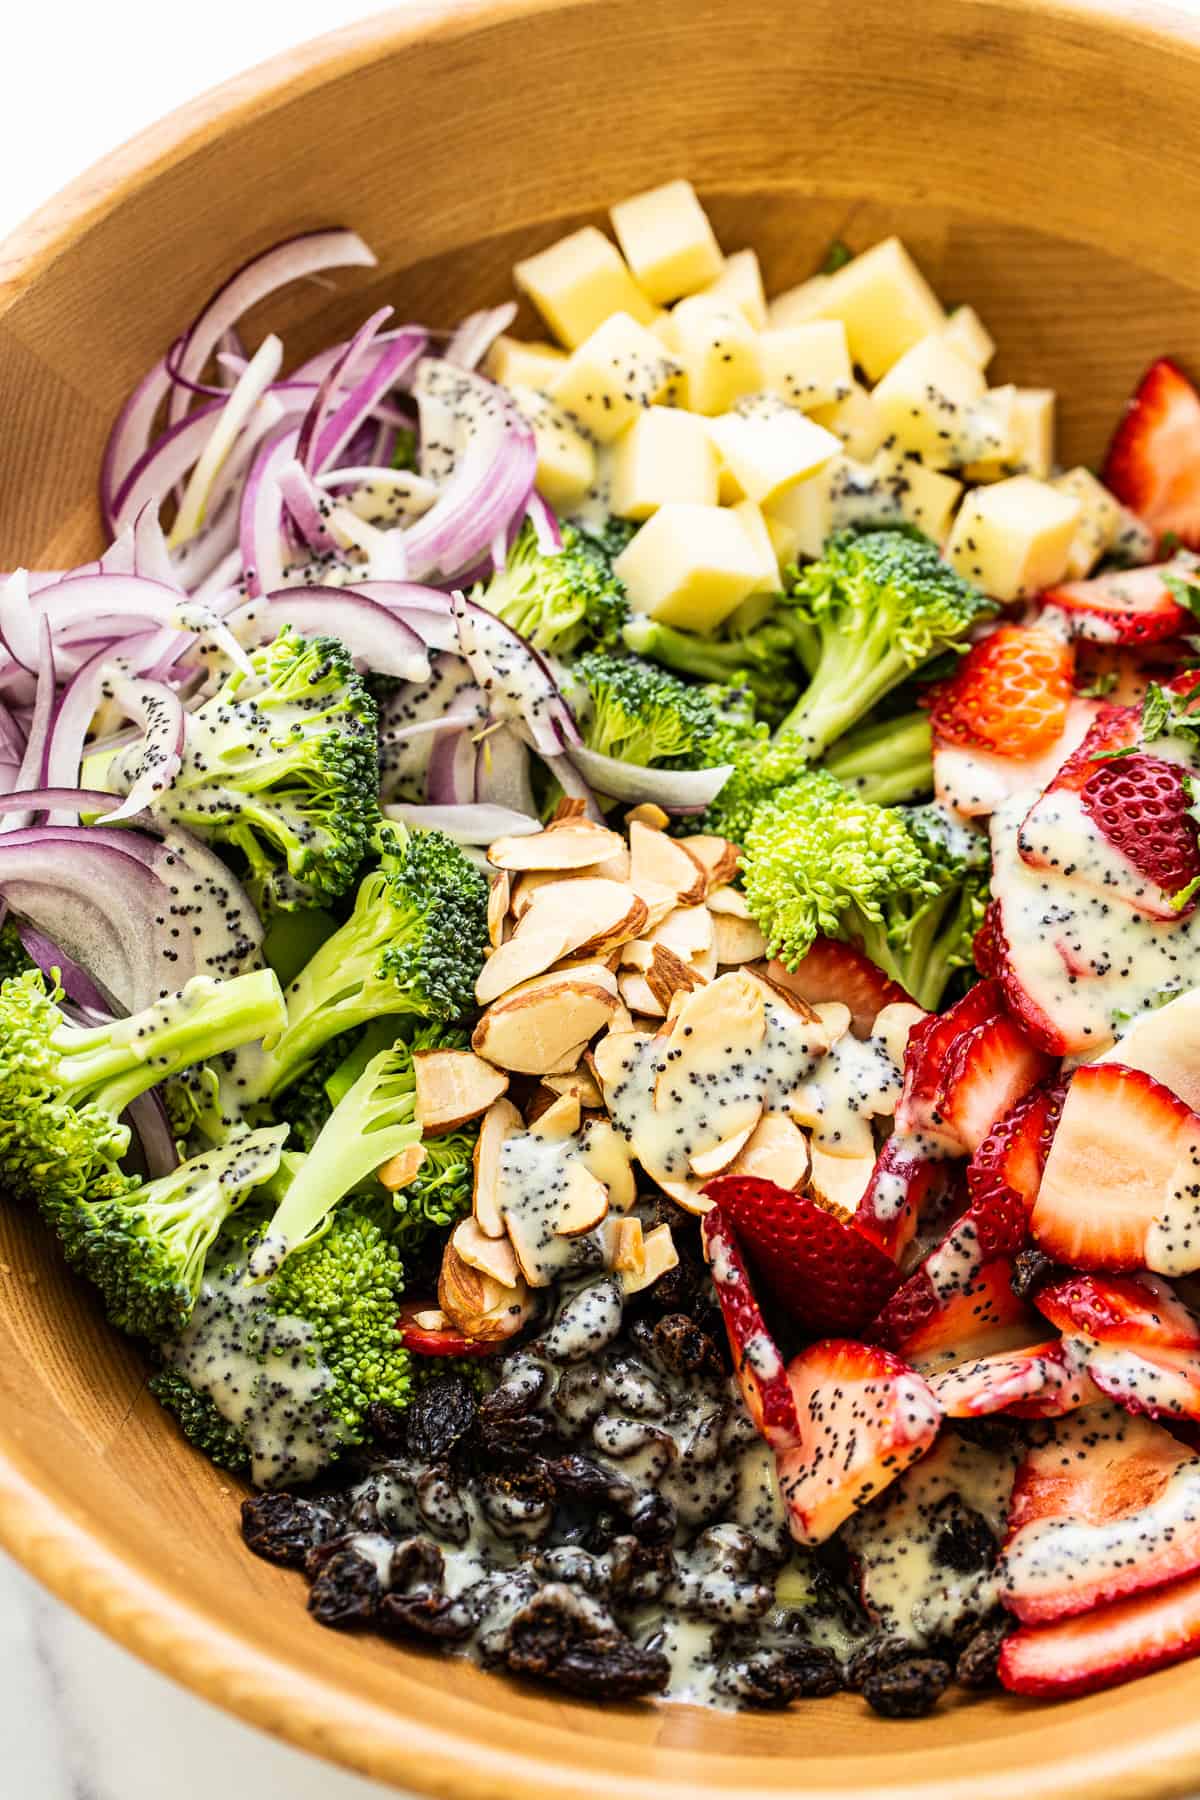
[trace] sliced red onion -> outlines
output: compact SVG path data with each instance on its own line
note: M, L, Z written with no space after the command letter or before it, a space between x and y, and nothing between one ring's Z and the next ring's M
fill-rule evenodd
M9 708L0 701L0 791L11 789L25 754L25 736Z
M526 515L533 527L539 551L544 555L555 554L563 548L563 538L557 517L542 496L535 490L531 494L526 511Z
M477 752L474 732L465 729L440 734L434 742L427 769L426 796L430 804L440 806L474 805L475 799L475 776Z
M567 753L569 759L595 792L632 804L647 802L657 804L669 812L688 813L703 811L719 793L732 771L731 765L685 770L650 768L612 758L578 745Z
M543 756L553 756L580 743L578 727L546 661L517 633L491 612L456 589L452 597L461 651L488 700L489 709L494 719L521 723L535 749Z
M354 590L386 606L415 631L429 649L441 651L457 651L459 639L451 598L440 590L412 583L371 581L354 584Z
M604 813L592 789L571 760L568 754L545 756L544 760L567 797L583 801L586 815L596 822L604 822Z
M476 760L474 798L477 803L502 806L519 813L536 816L537 809L530 778L530 751L516 732L506 725L485 731L479 735Z
M32 675L37 669L39 654L37 615L31 599L27 571L18 568L0 586L0 638L10 658ZM53 584L39 591L53 591Z
M196 535L204 521L207 508L222 470L268 388L280 371L283 357L283 344L276 335L268 334L231 391L190 473L171 533L171 548L177 548ZM270 401L269 422L278 421L279 409L275 402Z
M383 349L375 365L358 383L321 427L315 439L310 462L306 464L316 475L326 471L349 444L362 423L371 416L387 394L409 376L427 347L427 333L415 327L408 327Z
M47 978L57 969L59 982L66 997L88 1013L111 1016L112 1002L96 985L86 971L64 953L61 948L30 923L18 919L17 934L26 953Z
M241 498L239 520L239 538L246 592L250 598L282 586L284 577L283 501L279 485L280 472L294 459L299 436L299 426L287 419L264 440L252 462Z
M128 1120L141 1148L147 1176L153 1180L171 1173L179 1166L179 1157L164 1104L158 1089L151 1089L134 1099L127 1109Z
M141 507L150 501L160 504L189 471L200 457L228 403L228 395L208 401L185 418L181 419L158 437L130 471L116 497L114 508L114 524L117 529L132 521Z
M344 547L331 531L328 519L334 508L317 487L297 457L293 457L279 472L279 489L286 508L305 542L318 553L334 553Z
M410 577L420 580L436 574L450 582L475 566L516 518L523 516L533 487L537 456L533 432L503 389L477 376L427 358L421 365L422 376L452 393L458 413L469 423L464 446L434 507L405 532Z
M514 302L507 302L495 308L469 314L460 323L448 341L444 353L444 360L466 370L474 371L497 337L506 330L516 317L517 307Z
M422 829L440 831L463 845L488 846L501 836L534 835L544 828L537 817L499 805L472 803L439 805L435 804L423 805L399 802L386 805L381 809L385 817Z
M115 700L125 713L141 727L142 744L126 796L117 807L100 818L97 823L111 825L136 816L147 808L173 781L181 765L185 736L185 714L179 694L161 683L120 675L112 683Z
M392 306L386 305L373 313L344 345L319 380L312 402L301 425L297 455L306 471L316 472L315 450L320 432L336 403L335 396L340 385L352 382L358 373L359 367L394 310Z
M438 490L433 483L411 471L366 465L334 468L316 478L317 486L322 489L371 487L400 496L394 504L395 509L415 518L429 509L437 500Z
M21 762L13 781L13 793L23 794L41 789L45 785L48 752L55 704L56 686L54 651L48 623L43 618L39 629L37 683L33 709ZM0 820L0 833L30 824L38 808L29 808L24 811L12 813Z
M271 642L287 624L306 636L326 634L340 638L354 659L373 672L419 683L429 678L430 663L421 637L393 612L355 590L318 587L282 588L266 596L266 605L257 602L246 604L229 615L229 626L241 634L250 633L254 642Z
M9 815L28 807L40 812L51 812L58 809L68 810L74 814L96 812L110 804L114 796L110 791L72 786L46 786L28 790L0 795L0 815Z
M121 409L109 435L102 460L100 478L100 505L105 528L112 535L116 530L116 498L136 464L144 458L149 447L155 418L172 382L165 359L161 359L138 383Z

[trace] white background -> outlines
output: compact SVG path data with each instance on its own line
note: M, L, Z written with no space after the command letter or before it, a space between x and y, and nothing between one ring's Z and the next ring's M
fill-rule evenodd
M297 1755L205 1706L109 1645L0 1558L0 1791L16 1800L278 1800L383 1800L384 1790ZM204 0L179 12L158 0L28 1L3 8L4 85L0 108L0 237L96 159L177 105L285 47L389 7L366 0ZM1200 13L1200 0L1186 0L1179 10Z

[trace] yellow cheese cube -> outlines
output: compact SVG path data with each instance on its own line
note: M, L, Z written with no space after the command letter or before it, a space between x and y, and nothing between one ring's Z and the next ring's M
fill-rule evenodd
M702 290L707 295L738 308L752 328L761 332L767 324L767 309L758 257L753 249L745 249L728 255L718 278Z
M776 296L769 302L767 310L767 325L769 329L781 329L819 317L830 277L818 274Z
M773 524L791 535L799 552L810 557L818 557L828 536L836 530L852 526L896 524L904 519L900 495L892 473L839 454L812 476L796 484L772 502L767 512L768 530Z
M840 452L840 439L773 396L764 396L762 400L747 404L740 410L712 419L710 429L722 462L746 497L761 504L770 502Z
M612 442L631 425L638 413L664 396L679 373L679 366L665 350L658 338L626 313L615 313L571 353L553 391L558 405L568 412L600 443Z
M940 545L948 533L954 512L964 489L960 481L894 451L881 450L873 462L873 468L895 497L901 518Z
M554 401L533 388L517 384L510 390L516 405L533 429L537 452L536 487L543 498L557 510L569 510L582 500L596 479L596 454L592 443Z
M656 308L636 284L616 247L596 227L586 227L564 238L538 254L517 263L513 270L515 286L531 299L556 337L571 349L579 345L610 315L620 311L647 325L655 315Z
M1026 598L1062 579L1083 511L1079 501L1030 476L1016 476L969 492L959 512L946 549L947 558L959 573L978 584L987 593L1002 603Z
M1028 474L1040 480L1048 478L1054 463L1055 417L1056 394L1053 390L1012 388L988 390L993 398L1003 393L1011 395L1011 442L1003 454L969 462L963 470L969 480L977 482L995 481L1019 474Z
M610 210L613 227L627 262L642 290L658 303L668 302L701 290L721 274L723 257L710 223L690 181L677 179L616 204Z
M705 422L697 415L674 408L652 406L641 413L613 447L611 477L611 508L618 516L644 520L665 503L684 502L715 506L718 495L718 459Z
M763 519L780 571L785 570L795 561L801 550L799 529L787 519L777 514L763 513ZM793 489L789 492L793 494L798 490Z
M899 238L891 237L858 256L828 278L820 299L819 315L844 320L852 356L873 382L879 380L914 344L945 326L945 313L932 290Z
M779 396L790 405L809 413L815 407L837 404L849 398L855 385L845 329L841 320L817 320L762 332L759 341L764 389Z
M1079 501L1082 511L1080 522L1068 554L1067 573L1072 579L1082 579L1088 575L1106 552L1113 546L1122 526L1122 509L1118 501L1086 468L1079 465L1051 482L1055 489Z
M738 503L731 510L742 526L751 545L759 566L759 575L751 594L776 594L780 592L780 566L764 514L754 501L747 499Z
M973 307L961 305L951 314L941 332L942 339L961 356L982 370L987 367L995 352L995 343Z
M872 399L889 435L899 446L950 462L961 460L956 454L961 433L972 408L985 397L986 385L982 371L952 350L936 332L920 341L897 360L872 391Z
M1134 565L1150 563L1154 560L1157 548L1157 535L1129 508L1121 506L1118 526L1110 548L1128 564Z
M757 335L737 308L701 294L682 300L671 312L676 352L686 374L686 404L693 410L710 416L728 411L742 396L762 390L762 369Z
M848 396L836 404L812 408L810 417L838 436L847 455L863 462L870 461L883 444L887 431L868 391L859 382L853 382Z
M670 502L660 508L639 530L613 564L615 574L625 583L631 607L663 622L700 632L713 631L754 589L762 574L761 560L735 513L719 507Z
M491 346L484 363L484 372L493 380L505 386L521 386L549 393L567 361L564 351L546 342L521 341L501 334Z

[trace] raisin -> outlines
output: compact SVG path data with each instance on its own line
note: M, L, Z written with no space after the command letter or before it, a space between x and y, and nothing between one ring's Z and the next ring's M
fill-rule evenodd
M378 1611L382 1590L375 1566L351 1548L338 1548L320 1567L309 1593L308 1610L319 1623L336 1629L371 1621Z
M1002 1644L1013 1628L1013 1621L1006 1620L980 1627L976 1631L958 1657L955 1667L955 1678L965 1688L978 1690L994 1686L998 1683L998 1662Z
M1061 1273L1060 1267L1038 1249L1030 1248L1019 1252L1014 1259L1011 1286L1019 1298L1032 1299L1038 1291Z
M469 1636L476 1623L474 1613L462 1599L453 1599L444 1592L444 1561L441 1550L430 1539L414 1538L401 1543L394 1552L391 1564L391 1590L383 1597L379 1610L379 1622L385 1628L442 1642L459 1642Z
M1023 1422L1000 1415L972 1418L953 1418L946 1421L947 1426L959 1437L982 1448L1005 1452L1018 1439L1023 1436Z
M911 1642L898 1636L878 1635L868 1640L850 1657L845 1669L845 1686L853 1691L862 1692L866 1681L897 1663L910 1659L915 1652Z
M364 1415L364 1425L366 1436L370 1443L386 1451L394 1453L402 1451L407 1443L406 1411L386 1403L376 1401L369 1404Z
M881 1716L898 1719L923 1717L934 1708L950 1682L953 1673L947 1663L936 1658L914 1655L905 1660L895 1662L869 1676L863 1684L862 1691L869 1705Z
M678 1523L676 1509L666 1497L656 1493L649 1493L641 1497L634 1507L629 1519L629 1531L644 1545L668 1545L673 1542Z
M542 1443L551 1433L550 1423L532 1410L536 1405L542 1389L532 1393L517 1391L501 1385L484 1398L478 1407L477 1432L479 1443L485 1455L524 1454Z
M478 1408L477 1394L471 1384L462 1375L448 1374L433 1378L417 1393L404 1414L406 1447L413 1457L424 1462L436 1461L449 1455L475 1424Z
M662 1368L670 1374L685 1375L721 1372L721 1362L712 1339L687 1314L677 1312L664 1315L653 1328L653 1354Z
M958 1495L951 1494L937 1507L938 1532L933 1545L932 1556L935 1563L956 1573L965 1574L990 1567L995 1558L998 1546L990 1528L982 1516L964 1504Z
M809 1644L798 1644L790 1647L751 1649L748 1654L732 1658L723 1664L715 1683L720 1692L747 1705L763 1708L782 1707L799 1698L825 1697L840 1691L844 1684L841 1664L830 1649Z
M511 1673L534 1676L589 1698L626 1699L664 1690L670 1678L670 1664L664 1653L638 1648L599 1604L559 1584L551 1584L532 1597L514 1616L505 1635L504 1660Z
M242 1502L241 1527L244 1540L250 1550L263 1559L286 1567L303 1568L309 1552L335 1535L337 1528L332 1513L308 1500L284 1493L259 1495Z
M627 1599L643 1600L657 1597L677 1573L676 1559L669 1544L647 1544L630 1535L623 1535L612 1538L610 1550L611 1585L614 1591Z
M563 1497L599 1506L628 1504L634 1491L628 1480L607 1471L589 1458L579 1453L572 1453L549 1462L546 1467L556 1490Z

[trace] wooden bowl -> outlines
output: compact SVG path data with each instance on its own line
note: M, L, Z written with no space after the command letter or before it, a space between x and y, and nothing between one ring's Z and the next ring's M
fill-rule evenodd
M63 566L100 548L94 492L103 435L122 397L226 270L287 233L340 221L357 226L380 254L379 274L300 289L274 312L294 353L344 332L386 297L404 314L439 323L507 294L510 263L630 191L686 171L703 191L727 249L754 242L774 288L804 277L834 234L861 248L892 228L904 234L946 299L974 301L1003 346L1001 377L1060 389L1064 457L1093 462L1140 367L1164 349L1200 363L1200 30L1146 4L1089 8L992 0L508 0L462 5L410 3L400 11L298 51L198 102L82 178L0 252L0 565ZM313 1751L447 1800L508 1800L514 1793L689 1800L698 1793L904 1800L1173 1796L1200 1784L1200 1669L1188 1665L1097 1697L1051 1706L1000 1698L951 1704L921 1723L885 1723L851 1697L801 1704L782 1716L724 1716L676 1706L593 1710L418 1651L321 1631L305 1619L303 1581L252 1559L237 1536L237 1487L186 1448L145 1390L141 1360L111 1332L27 1213L0 1213L0 1540L50 1587L131 1649L217 1702Z

